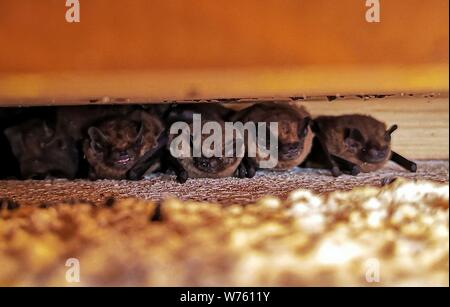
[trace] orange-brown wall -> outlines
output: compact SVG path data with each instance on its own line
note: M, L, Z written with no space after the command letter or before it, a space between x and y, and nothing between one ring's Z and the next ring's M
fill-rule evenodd
M70 24L65 21L65 0L0 0L0 73L101 70L119 69L136 70L249 68L262 67L301 67L315 65L408 65L448 63L448 0L381 0L381 24L370 24L365 21L365 0L124 0L81 0L81 24Z

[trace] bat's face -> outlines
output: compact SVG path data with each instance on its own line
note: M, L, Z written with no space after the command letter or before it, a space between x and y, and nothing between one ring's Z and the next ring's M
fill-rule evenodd
M119 116L104 121L99 125L88 128L88 136L84 143L83 150L92 170L91 174L93 178L117 179L126 179L128 171L140 163L140 159L157 147L158 147L159 138L163 132L163 128L159 118L144 111L137 111L126 117Z
M106 120L101 125L88 128L88 138L85 144L84 149L86 157L96 173L96 176L100 178L123 178L128 170L134 165L140 156L144 143L144 127L141 123L121 118Z
M265 147L262 152L269 150L272 152L276 149L278 163L274 168L280 170L290 169L301 164L309 153L312 146L313 134L310 125L310 114L302 107L279 103L261 103L242 110L233 117L236 121L240 121L244 123L252 122L258 125L264 122L267 128L265 135L258 135L259 146ZM271 127L274 123L278 124L277 140L277 144L271 144L270 140L271 136ZM262 161L268 159L257 152L257 156L253 159L257 165L261 165Z
M195 157L197 158L193 158L193 166L199 170L199 171L207 173L216 174L226 170L229 166L233 164L234 159L226 158L218 157L220 158L214 157L210 158L202 157Z
M49 127L45 121L39 120L31 120L20 125L6 129L5 133L10 143L13 152L20 165L21 174L23 178L38 179L44 179L48 177L61 178L74 178L78 169L78 152L72 139L61 133L57 133L54 129Z
M282 161L288 161L297 159L303 152L304 148L305 139L309 132L309 126L310 118L286 120L282 120L278 122L278 141L279 159Z
M208 153L208 157L204 157L202 150L202 157L192 157L192 166L201 172L213 174L219 174L223 172L227 172L228 169L231 169L231 172L234 172L238 159L240 162L240 158L236 157L235 150L236 143L233 139L232 141L230 141L233 151L230 155L231 157L226 156L225 151L226 149L226 145L223 146L221 156L217 157L213 156L212 152ZM206 135L202 135L202 143L206 140L209 135L205 134ZM191 145L193 148L193 139L191 136ZM222 141L225 142L224 135Z
M270 123L274 122L278 123L278 133L277 137L278 141L277 147L278 149L278 163L275 169L289 169L298 165L303 161L311 149L312 139L313 135L310 126L311 119L308 114L301 116L293 112L291 113L283 109L278 109L272 115L266 116L267 120L266 123L269 128ZM270 129L267 127L266 136L266 147L270 146Z
M201 142L197 146L197 142L194 140L193 129L193 124L190 125L190 135L185 136L190 138L184 142L189 142L191 150L197 149L200 154L200 157L195 157L192 150L190 157L179 158L179 161L190 177L194 178L199 177L204 177L215 178L228 177L233 175L242 159L242 155L239 155L240 150L236 148L236 139L227 140L225 136L225 127L223 122L217 122L221 127L222 136L217 141L221 140L216 145L220 146L216 148L213 146L209 147L205 145L207 140L213 136L212 133L206 133L201 135ZM175 136L173 134L169 140L169 145ZM206 122L207 121L202 121L202 127Z
M387 131L384 123L374 120L367 119L355 125L351 125L344 128L343 133L344 146L347 153L356 157L364 163L375 164L383 163L389 159L391 152L391 148L390 144L391 140L389 131Z

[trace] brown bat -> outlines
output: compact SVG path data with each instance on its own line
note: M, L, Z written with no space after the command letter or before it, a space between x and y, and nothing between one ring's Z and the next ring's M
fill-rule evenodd
M312 125L316 138L313 151L310 156L307 166L324 166L330 169L335 177L343 173L356 175L360 172L370 172L382 168L390 159L411 172L415 172L418 169L415 163L406 159L391 149L391 135L398 127L395 125L387 129L386 124L370 116L365 115L353 114L354 115L330 116L321 116L315 119Z
M75 142L80 153L79 160L79 169L77 177L82 178L88 177L90 166L84 158L83 149L83 144L87 131L90 127L108 119L120 116L127 116L138 108L134 106L122 105L109 106L108 104L103 106L76 106L58 107L56 111L56 125L58 130L63 131Z
M15 157L12 151L9 140L4 133L4 130L13 125L17 124L16 120L18 116L16 110L12 108L0 108L0 179L11 179L20 177L20 170L18 162Z
M64 178L75 178L78 168L78 152L73 140L62 131L57 129L50 123L46 120L38 119L31 119L23 122L15 126L5 129L5 134L9 141L13 153L20 165L20 169L21 177L27 179L44 179L49 177Z
M155 116L143 110L138 110L127 116L118 116L107 119L87 129L87 137L84 142L83 149L86 158L90 166L91 170L89 175L91 179L127 179L128 173L139 162L157 147L159 137L163 131L163 127L161 121Z
M0 107L0 179L17 179L22 177L21 174L19 162L12 151L11 145L7 137L4 132L7 128L16 127L22 123L34 119L49 120L47 121L54 122L55 107L20 107L16 108Z
M298 107L286 104L276 103L259 103L249 107L239 112L233 117L233 121L239 121L243 123L252 122L258 123L265 122L268 126L270 122L278 122L278 162L274 169L277 170L288 170L301 164L307 157L311 149L314 136L310 127L311 118L309 113L302 107ZM256 157L246 157L243 162L245 170L239 175L249 177L254 177L256 168L262 159L257 155ZM270 130L266 135L267 139L266 144L270 144L269 136Z
M220 178L233 176L241 162L242 158L235 155L231 157L226 157L224 153L219 157L206 157L202 154L198 157L193 156L192 154L188 157L178 158L174 158L171 154L169 150L170 145L175 138L180 136L180 134L168 136L167 151L163 158L165 162L166 168L170 168L174 170L176 174L178 182L183 183L189 178ZM194 114L201 114L202 125L209 121L213 121L219 124L222 129L222 140L223 144L226 142L225 137L224 119L228 118L233 111L217 104L182 104L173 107L169 110L166 116L166 121L168 130L174 122L183 122L189 125L190 139L191 148L194 148L193 123L193 118ZM201 143L210 136L210 134L201 134ZM225 150L225 145L222 149Z

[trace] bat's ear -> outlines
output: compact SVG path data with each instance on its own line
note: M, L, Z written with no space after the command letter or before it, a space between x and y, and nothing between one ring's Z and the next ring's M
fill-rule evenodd
M398 126L396 125L391 126L386 132L385 135L385 140L389 142L390 140L391 142L391 134L398 129Z
M55 132L53 129L48 126L47 122L43 121L42 123L42 127L44 132L44 136L46 139L50 139L54 136Z
M4 134L7 138L10 144L11 149L13 153L16 157L20 157L23 154L24 150L23 133L19 127L9 127L11 128L7 128L4 132Z
M40 124L42 128L43 134L42 138L43 146L48 145L56 138L54 138L55 134L55 130L50 127L49 126L46 121L42 121Z
M364 138L362 134L358 129L354 128L345 128L344 133L344 142L346 147L348 151L354 154L356 154L362 147L364 143Z
M134 140L134 143L140 143L140 145L143 139L145 126L144 123L141 123L136 137Z
M362 143L365 141L364 137L360 131L359 129L353 128L345 128L344 131L344 138L345 140L349 139Z
M91 148L95 150L96 151L102 151L107 146L108 142L107 138L100 129L99 129L95 127L90 127L88 130L88 134L91 140L90 144Z

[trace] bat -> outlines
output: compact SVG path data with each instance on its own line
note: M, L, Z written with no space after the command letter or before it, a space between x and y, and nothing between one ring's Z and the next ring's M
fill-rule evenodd
M132 114L125 116L116 116L108 118L94 125L90 126L87 130L87 135L83 143L83 151L90 166L89 178L94 179L127 179L129 171L136 167L137 163L142 161L143 157L148 158L148 153L153 151L158 144L158 139L163 130L162 124L157 117L143 110L136 110Z
M267 123L274 122L278 123L278 134L277 136L278 142L277 146L278 150L278 162L274 168L276 170L288 170L301 164L306 158L311 150L313 139L313 134L310 127L311 117L309 113L302 107L298 107L286 104L276 103L257 103L239 112L233 116L233 121L239 121L243 123L251 122L258 123ZM246 155L241 166L240 177L253 177L261 159L258 155L255 157L249 157ZM266 144L270 143L269 137L270 131L266 132ZM247 146L249 141L247 139Z
M18 162L15 157L13 153L8 139L4 133L4 130L14 124L14 119L17 119L17 114L16 109L8 108L0 108L0 180L5 179L20 178L20 170Z
M58 107L56 111L56 125L58 130L63 131L75 142L77 148L80 153L79 160L79 169L77 174L77 178L85 178L89 176L90 166L84 157L83 148L84 139L87 134L87 130L92 126L105 120L119 116L127 116L138 108L134 106L119 105L111 106L106 105L102 106L74 106Z
M350 115L332 116L320 116L313 120L312 127L316 137L312 153L308 159L308 165L324 167L329 168L334 176L338 176L344 173L355 175L361 172L369 172L377 170L381 168L390 160L398 164L409 171L414 172L417 170L417 165L413 162L403 157L391 149L391 135L398 128L396 124L387 129L386 124L370 116L355 114Z
M0 107L0 179L17 179L21 177L20 170L20 166L13 152L9 141L4 132L8 128L19 125L22 122L35 118L51 118L54 113L54 108L50 107L24 107L14 108Z
M171 169L175 172L178 182L183 183L189 178L220 178L234 176L242 158L235 155L228 157L224 153L226 146L222 146L223 151L221 156L217 156L205 157L203 153L199 156L189 155L191 156L177 158L173 157L169 150L170 144L181 134L170 134L168 138L167 150L163 158L165 169ZM182 104L171 107L165 116L165 120L168 127L177 122L182 122L189 125L189 133L191 149L194 147L194 140L193 117L195 113L201 115L201 123L202 127L206 122L212 121L220 125L222 134L222 144L226 143L225 134L225 124L224 120L228 118L233 111L217 104ZM201 134L201 144L212 134Z
M155 172L161 168L161 156L164 152L167 141L167 136L166 129L163 123L161 114L167 112L167 107L164 105L153 105L151 106L144 106L144 110L142 111L143 121L147 132L146 141L147 145L134 165L127 173L127 179L134 180L139 180L143 178L145 174Z
M9 142L12 152L19 164L20 170L21 178L28 179L65 178L75 178L78 168L78 151L73 140L62 131L56 129L53 121L40 119L30 119L8 128L4 132Z

